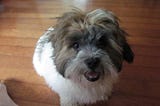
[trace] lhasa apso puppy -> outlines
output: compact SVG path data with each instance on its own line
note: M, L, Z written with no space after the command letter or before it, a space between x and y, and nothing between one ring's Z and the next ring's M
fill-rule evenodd
M113 85L116 81L118 77L118 72L120 72L122 67L123 59L130 63L133 62L134 55L129 45L126 40L126 32L120 28L117 17L110 11L100 9L96 9L96 10L88 12L83 12L80 10L74 10L70 12L65 13L58 21L54 28L51 28L41 36L37 44L33 58L33 63L36 70L39 75L44 77L45 80L51 89L58 93L60 97L60 102L61 106L81 106L85 104L91 104L100 101L107 100L111 94Z

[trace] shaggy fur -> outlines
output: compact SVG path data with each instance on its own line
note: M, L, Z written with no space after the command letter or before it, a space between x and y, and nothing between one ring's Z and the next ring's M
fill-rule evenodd
M71 12L66 13L61 17L59 19L54 29L49 29L39 40L36 47L33 59L33 63L36 70L46 81L51 88L59 94L61 100L61 106L74 106L92 103L95 103L96 101L107 100L111 93L113 84L115 83L118 77L118 73L122 67L123 59L130 63L133 61L134 55L128 44L126 40L126 33L120 27L118 23L118 19L112 12L99 9L84 13L80 10L75 10Z

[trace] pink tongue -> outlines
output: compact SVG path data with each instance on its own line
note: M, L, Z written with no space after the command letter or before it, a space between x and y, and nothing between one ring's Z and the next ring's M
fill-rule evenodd
M86 72L85 75L86 76L90 78L97 78L99 75L99 73L91 71L92 72Z

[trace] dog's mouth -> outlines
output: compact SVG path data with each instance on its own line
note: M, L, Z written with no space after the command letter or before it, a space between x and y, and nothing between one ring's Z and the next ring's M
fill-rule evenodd
M100 77L100 72L88 71L84 73L85 78L89 81L93 82L98 80Z

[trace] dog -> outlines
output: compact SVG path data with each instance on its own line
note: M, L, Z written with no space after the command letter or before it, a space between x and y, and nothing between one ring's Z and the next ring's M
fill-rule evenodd
M44 77L46 82L52 90L56 92L60 97L60 106L82 106L86 104L90 104L95 103L98 101L106 101L111 94L113 85L118 79L118 74L122 68L122 64L125 59L128 63L132 63L134 59L134 54L126 40L127 34L119 25L119 19L110 11L99 9L94 10L86 12L81 10L75 9L70 12L64 13L58 20L56 25L47 30L40 38L37 43L34 54L33 58L33 62L35 69L40 76Z

